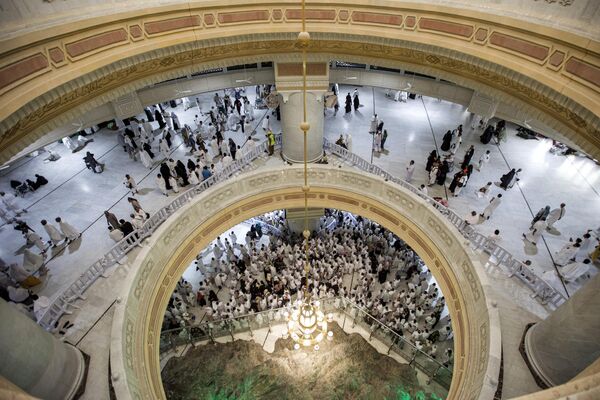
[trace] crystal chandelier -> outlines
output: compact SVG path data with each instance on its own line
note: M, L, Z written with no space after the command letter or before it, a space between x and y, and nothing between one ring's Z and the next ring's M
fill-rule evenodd
M319 343L326 337L331 341L333 337L333 332L327 330L328 322L332 322L332 314L328 315L327 319L322 311L318 300L312 301L308 287L310 266L309 259L309 242L310 232L308 228L308 195L310 188L308 184L307 163L307 136L310 126L307 121L306 100L307 87L306 80L306 52L311 37L306 30L305 13L305 0L302 0L302 30L298 35L297 46L302 49L303 95L303 122L299 125L304 137L304 185L302 189L304 193L304 229L303 233L305 256L304 271L306 275L303 300L298 300L292 308L291 313L287 313L287 331L284 336L290 335L295 343L293 348L297 350L302 346L306 347L313 346L315 351L319 351Z

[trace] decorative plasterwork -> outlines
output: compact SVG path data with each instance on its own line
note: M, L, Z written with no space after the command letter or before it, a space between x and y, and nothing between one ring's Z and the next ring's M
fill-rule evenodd
M502 86L510 92L523 85L529 90L518 90L513 94L524 97L532 106L541 103L543 111L565 119L564 123L584 137L572 140L586 151L600 157L600 147L597 140L600 115L598 108L600 69L599 43L550 28L519 24L503 19L501 25L495 16L472 12L468 18L439 9L417 4L401 8L354 2L350 5L345 3L309 3L308 14L309 30L316 34L327 35L345 43L335 48L327 44L322 51L343 55L351 36L360 31L362 41L380 44L363 49L372 53L361 53L349 48L348 56L378 56L378 45L387 49L381 58L407 62L411 61L391 48L426 49L427 58L418 60L418 64L426 66L443 65L446 71L483 82L489 79L476 76L472 71L487 69L485 76L501 75L501 79L493 79L494 87ZM83 21L72 27L47 31L43 34L31 33L4 43L0 66L0 98L4 106L0 110L0 161L5 160L33 141L25 137L40 129L46 129L60 115L53 111L59 96L64 97L58 104L61 112L90 100L90 87L97 86L96 95L106 94L111 83L101 81L90 84L98 76L105 77L104 69L116 73L119 58L129 57L126 66L132 69L134 80L120 75L121 85L140 78L140 69L133 64L147 62L157 55L147 49L158 49L162 56L198 48L194 63L197 67L209 63L200 58L208 46L214 46L210 60L216 60L220 50L222 59L234 59L233 52L225 49L226 44L238 41L232 32L248 32L247 36L263 34L254 41L272 41L297 28L298 7L278 3L236 4L235 0L209 10L191 7L154 8L143 15L128 14L123 17L95 22ZM164 58L156 69L156 75L183 67L184 57ZM283 54L284 47L258 48L256 55ZM451 66L445 59L458 60L464 65ZM296 50L287 45L287 51Z
M575 0L543 0L547 3L550 4L557 3L561 5L562 6L569 6L573 4ZM541 0L533 0L536 1L536 2Z
M151 243L143 248L133 264L124 286L126 291L113 319L113 338L111 350L111 368L117 379L115 388L119 397L127 393L133 398L163 399L164 395L161 381L158 348L163 314L170 296L181 274L199 251L217 236L234 225L250 217L279 208L293 208L302 206L304 201L301 189L303 178L300 166L282 170L264 170L225 182L210 189L172 216L150 237ZM309 196L309 207L333 207L362 215L383 225L408 243L426 262L444 294L452 317L455 340L455 352L454 375L448 399L473 400L480 398L492 398L495 387L484 378L498 376L500 356L500 342L498 313L486 303L485 290L489 285L477 258L463 242L459 233L432 207L406 189L361 172L331 167L310 167L311 190Z

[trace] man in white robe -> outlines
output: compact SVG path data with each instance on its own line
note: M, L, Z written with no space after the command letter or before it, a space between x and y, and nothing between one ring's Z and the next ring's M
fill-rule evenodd
M481 171L482 166L486 164L490 161L490 150L488 150L483 154L482 154L478 162L477 169L479 171Z
M6 209L12 212L18 216L19 215L23 213L24 213L28 212L24 209L19 208L15 203L16 203L16 199L14 195L0 191L0 199L5 207L6 207Z
M492 198L489 203L481 214L480 214L484 219L489 220L495 210L500 204L502 196L502 194L498 194L497 196Z
M543 218L539 220L535 222L535 223L527 234L523 234L523 236L527 241L531 243L535 246L537 242L546 228L546 222L545 218Z
M563 218L566 212L566 205L565 203L561 203L559 208L554 208L556 209L551 210L546 220L547 222L547 229L550 230L554 228L553 226L555 223Z
M75 228L71 225L65 221L64 221L59 217L58 216L55 220L59 225L61 231L63 235L67 238L68 242L69 243L75 240L81 236L81 233Z
M406 169L405 177L405 181L410 183L412 181L412 177L415 169L415 164L414 160L411 160L407 166Z
M46 220L42 220L41 223L44 229L48 235L50 240L48 241L51 243L52 247L56 247L62 240L65 240L65 236L54 226L53 225L48 223Z
M571 259L573 259L580 248L580 244L578 244L571 242L567 242L559 251L555 253L554 261L556 265L563 266L568 264Z

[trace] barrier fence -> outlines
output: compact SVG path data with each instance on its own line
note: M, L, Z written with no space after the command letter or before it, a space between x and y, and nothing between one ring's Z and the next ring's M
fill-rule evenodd
M536 298L544 305L548 305L552 308L556 308L566 301L565 296L541 278L527 265L513 257L511 253L483 235L479 233L452 210L425 194L415 187L407 182L392 175L381 168L368 162L364 159L342 147L324 138L324 148L348 163L364 171L380 176L387 180L395 183L412 192L434 207L454 225L463 236L470 241L472 247L476 250L480 250L489 254L488 263L498 267L502 264L508 271L508 276L517 278L525 284L532 292L531 297Z
M195 197L213 185L223 181L247 168L257 159L265 155L267 150L267 143L263 142L226 167L220 172L206 179L196 186L176 197L172 202L158 210L144 224L142 228L131 233L120 241L107 253L93 264L74 281L71 285L55 296L52 302L38 319L38 323L47 330L55 330L58 321L64 313L71 314L70 308L79 308L73 303L79 299L85 300L83 293L100 277L104 275L107 269L115 265L130 251L141 244L144 239L148 237L171 215L188 203ZM276 135L276 146L281 146L281 135Z
M62 315L71 313L70 308L79 308L73 303L79 299L85 300L83 293L100 277L104 276L107 269L115 265L130 251L141 244L144 239L148 237L171 215L214 184L221 182L249 167L257 158L264 156L267 150L267 143L263 142L226 167L219 173L213 175L177 197L169 204L156 212L145 222L142 228L133 232L119 242L107 253L94 263L69 286L55 296L52 302L38 318L38 323L47 330L55 330L58 322ZM474 249L484 251L490 255L488 262L496 266L503 265L509 272L509 276L521 280L532 292L531 297L536 298L543 304L556 308L566 300L565 296L539 277L526 265L515 258L506 250L478 232L453 211L422 192L407 182L394 176L344 148L324 139L324 148L348 163L366 172L380 176L403 187L417 195L434 207L452 223L464 237L470 241ZM275 136L277 149L281 147L281 134Z

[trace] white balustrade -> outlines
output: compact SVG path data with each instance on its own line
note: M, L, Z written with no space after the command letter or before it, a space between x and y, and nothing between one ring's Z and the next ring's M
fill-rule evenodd
M484 251L490 255L488 263L497 266L504 265L509 271L509 277L515 277L520 280L533 292L531 296L539 299L542 304L550 304L554 309L566 301L565 296L538 276L527 266L514 258L508 251L489 240L483 235L477 232L474 227L468 224L454 212L405 181L394 177L379 167L371 164L357 155L350 152L324 138L324 147L350 164L364 171L380 176L409 190L425 200L434 207L454 225L463 236L468 239L474 249Z
M82 296L83 292L93 284L106 270L114 265L136 246L140 246L142 241L149 236L173 213L214 184L223 181L249 167L255 159L264 156L268 145L264 142L225 168L221 173L213 175L196 186L177 197L168 205L160 209L147 220L142 228L132 233L120 241L104 256L93 264L72 284L56 296L51 304L37 322L48 330L53 330L60 317L65 313L69 313L69 307L74 307L73 302ZM410 184L394 176L344 148L324 139L324 148L328 150L348 163L364 171L380 176L413 192L434 207L443 215L468 239L476 250L483 250L490 254L490 264L503 265L509 270L509 277L515 276L533 291L532 297L539 298L542 304L549 304L556 308L566 300L564 296L523 264L513 258L509 252L489 241L453 211L426 195ZM276 135L276 147L281 147L281 135ZM280 233L276 227L267 227L271 231Z

